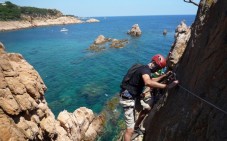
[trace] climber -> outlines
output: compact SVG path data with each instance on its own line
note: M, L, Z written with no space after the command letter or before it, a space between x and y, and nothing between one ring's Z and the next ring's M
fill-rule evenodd
M178 81L176 80L169 84L170 85L159 83L158 81L165 77L168 74L164 74L159 77L155 78L151 78L150 74L155 72L160 69L164 68L166 65L166 61L165 59L162 55L158 54L154 56L153 56L151 60L151 62L146 65L142 65L137 67L136 70L134 68L134 73L129 71L133 69L129 69L129 70L123 79L121 84L120 99L120 104L122 105L124 112L125 120L127 128L125 133L124 136L124 141L131 141L131 138L134 131L135 119L135 115L134 111L135 103L136 99L138 99L143 90L144 86L147 86L153 88L159 88L163 89L168 88L172 88L178 84Z
M141 95L140 96L140 103L143 109L139 112L139 115L136 121L135 126L134 128L136 133L141 134L143 133L143 131L141 127L139 127L141 123L145 117L151 110L155 104L159 101L160 98L164 95L165 89L151 88L146 86ZM167 72L169 73L166 73L166 77L165 77L159 81L158 82L166 84L168 84L175 80L176 80L173 76L175 75L171 72ZM151 75L153 77L151 78L156 78L164 74L164 72L165 68L157 71Z

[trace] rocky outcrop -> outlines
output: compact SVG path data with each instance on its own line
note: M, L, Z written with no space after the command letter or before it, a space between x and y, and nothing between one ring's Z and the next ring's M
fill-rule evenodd
M116 39L112 39L112 41L110 45L111 48L123 48L128 42L128 40L126 39L120 40Z
M199 5L197 16L191 28L191 36L186 45L186 48L178 64L174 69L180 82L180 86L168 91L169 96L165 104L153 117L149 114L147 122L145 123L146 127L146 132L145 141L191 141L204 141L202 140L211 141L221 141L226 140L227 136L226 132L227 126L227 117L225 111L227 111L227 98L226 75L227 69L226 65L227 31L227 1L223 0L202 0ZM200 99L204 99L217 107L215 107ZM193 96L195 95L199 96L200 98Z
M4 31L15 30L29 28L43 26L57 25L74 24L89 23L100 22L99 20L92 18L85 21L80 20L80 19L73 16L68 16L52 17L48 16L46 17L41 17L33 19L28 17L24 18L26 17L22 18L25 20L17 21L0 21L0 31Z
M85 21L88 23L99 22L101 22L99 20L92 18Z
M132 36L140 36L142 33L138 24L134 24L131 29L131 30L126 33L129 34Z
M95 139L98 134L101 130L103 125L104 119L104 115L95 116L93 112L89 109L82 107L76 110L72 113L68 113L66 110L60 113L57 121L48 106L44 96L44 93L47 88L39 75L32 66L25 61L22 55L13 53L7 53L4 51L4 47L2 43L0 43L0 141L17 140L52 140L61 141L63 140L68 141L75 140L73 141L87 140L91 141Z
M34 27L41 26L55 25L66 24L75 24L82 23L84 22L79 19L71 16L60 16L62 17L52 18L46 18L29 20L17 21L0 21L0 31L16 30L21 29Z
M175 31L175 37L174 35L175 41L172 46L170 52L169 56L168 57L167 65L169 69L173 69L179 61L183 54L185 50L187 44L191 35L191 31L190 27L187 26L184 22L183 20L180 25L178 25Z
M99 35L92 45L90 45L89 50L97 52L104 50L109 46L109 47L114 48L121 48L125 46L128 42L128 40L126 39L120 40L108 38L106 38L102 35Z

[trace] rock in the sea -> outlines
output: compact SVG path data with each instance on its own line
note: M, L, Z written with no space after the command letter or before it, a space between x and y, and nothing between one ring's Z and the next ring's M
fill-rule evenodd
M79 141L83 140L88 139L89 141L94 140L95 136L90 137L90 135L97 135L100 133L102 125L104 120L95 120L101 118L99 116L95 116L91 110L83 107L77 110L73 113L69 113L63 118L59 118L59 121L55 119L54 115L49 108L45 99L44 94L45 90L47 89L42 79L36 70L24 59L22 55L13 53L6 53L4 50L4 45L0 43L0 141L16 140L20 141L29 140L48 140L63 141Z
M99 20L92 18L85 21L88 23L99 22L101 22Z
M167 34L167 30L165 29L164 28L163 35L165 36Z
M89 50L97 52L104 50L108 46L112 48L121 48L125 46L128 42L128 40L126 39L120 40L108 38L106 38L102 35L99 35L92 45L90 45Z
M121 48L125 46L125 44L129 43L128 42L128 40L127 39L121 40L113 39L110 45L110 47L115 48Z
M131 30L126 33L130 34L132 36L140 36L142 33L138 24L134 24L131 29Z
M94 40L94 44L96 44L97 45L106 43L108 41L103 35L99 35L95 41Z
M106 39L103 35L99 35L95 40L93 44L91 46L90 44L89 50L97 52L101 51L105 49L106 49L105 44L107 41L108 43L107 37Z

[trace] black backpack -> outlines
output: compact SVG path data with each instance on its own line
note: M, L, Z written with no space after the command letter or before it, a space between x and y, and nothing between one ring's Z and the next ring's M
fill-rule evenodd
M124 77L121 83L121 86L120 86L123 90L128 89L128 87L127 89L128 83L132 76L138 69L139 68L145 65L139 64L135 64L133 65L132 65L130 69L129 69L127 73Z

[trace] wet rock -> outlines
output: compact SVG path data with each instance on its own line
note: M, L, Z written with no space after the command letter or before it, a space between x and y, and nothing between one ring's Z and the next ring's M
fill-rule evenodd
M131 29L131 30L126 33L129 34L132 36L140 36L142 33L138 24L134 24Z

